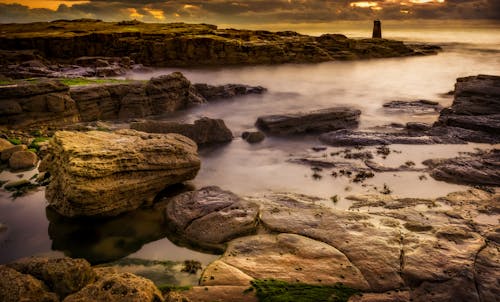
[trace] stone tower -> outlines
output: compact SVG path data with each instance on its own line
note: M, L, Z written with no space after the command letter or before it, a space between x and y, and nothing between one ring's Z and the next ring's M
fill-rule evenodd
M375 20L374 23L372 38L382 38L382 37L381 20Z

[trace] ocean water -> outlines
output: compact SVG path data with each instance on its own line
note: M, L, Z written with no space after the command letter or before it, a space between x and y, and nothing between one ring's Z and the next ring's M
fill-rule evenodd
M421 27L385 25L384 36L411 42L428 42L442 45L443 53L433 56L308 64L187 69L159 69L146 73L136 73L126 76L132 79L145 79L179 70L194 83L224 84L237 83L265 86L269 91L262 95L251 95L229 100L220 100L171 115L164 116L159 119L192 121L202 116L223 119L236 137L231 144L200 149L202 168L192 184L198 188L209 185L216 185L242 195L259 195L271 192L295 192L328 198L337 195L341 201L335 204L328 202L328 206L346 209L350 204L346 197L353 194L376 193L386 184L395 195L428 198L438 197L468 187L436 181L423 172L378 173L363 184L356 184L344 177L331 177L329 168L319 172L320 177L314 177L310 167L289 162L291 158L306 156L322 158L343 148L329 148L325 151L315 152L310 149L321 144L314 135L283 138L267 138L262 143L251 145L240 138L242 132L253 128L259 115L313 110L340 105L352 106L362 111L360 129L374 129L393 123L405 123L409 121L434 122L438 114L413 114L384 111L381 106L386 102L396 100L434 100L447 107L453 101L446 93L452 89L457 77L481 74L500 74L500 31L494 27L474 23L466 27L440 26L432 23ZM67 255L86 258L96 263L108 262L125 257L142 259L179 261L195 259L205 265L219 256L174 244L174 239L157 224L157 214L147 208L109 220L67 220L48 210L43 191L41 190L13 200L8 192L0 189L0 223L7 225L7 230L0 233L0 264L29 255ZM486 149L499 146L469 144L465 145L406 146L402 145L391 145L392 152L386 159L376 156L376 161L387 166L396 166L412 160L418 167L423 167L421 162L429 158L450 157L479 148ZM169 283L189 284L197 281L174 267L169 272ZM367 30L340 24L334 32L342 32L353 37L365 37ZM329 31L328 25L309 28L297 26L294 30L317 35ZM151 267L128 265L120 269L146 275L152 274ZM0 175L0 180L17 179L17 175L4 170Z

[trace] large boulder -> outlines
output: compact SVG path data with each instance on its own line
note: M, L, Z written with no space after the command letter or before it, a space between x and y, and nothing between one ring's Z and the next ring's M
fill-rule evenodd
M34 258L24 258L12 263L8 264L8 266L23 274L28 274L42 281L49 287L51 291L57 293L59 297L63 298L70 294L77 292L90 283L94 282L96 275L89 263L85 259L56 258L32 257Z
M91 216L96 215L111 216L135 209L142 205L151 203L157 194L167 186L195 178L200 166L200 160L197 153L197 147L195 143L186 137L176 134L148 134L130 130L122 130L112 133L97 131L92 131L85 133L62 131L56 132L50 143L50 154L42 161L41 170L47 170L52 176L52 180L46 191L46 196L51 206L62 215L69 216Z
M279 115L272 115L262 116L257 119L256 126L266 132L273 134L291 134L311 132L320 133L348 128L353 128L358 126L361 111L359 110L347 107L334 107L325 109L302 113L295 113Z
M205 117L197 120L192 124L179 123L175 122L154 121L134 122L130 124L130 128L139 131L151 133L177 133L188 137L194 141L199 145L217 143L222 143L231 141L233 137L232 132L228 129L223 120L219 119L213 119Z
M20 273L13 269L2 265L0 268L0 298L2 302L17 302L21 301L32 302L57 302L60 300L55 293L49 292L44 283L29 275Z

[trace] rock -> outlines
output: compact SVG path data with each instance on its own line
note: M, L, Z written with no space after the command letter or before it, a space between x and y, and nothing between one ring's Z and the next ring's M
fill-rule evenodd
M415 101L393 101L383 104L384 110L396 111L400 111L417 114L431 114L439 112L443 107L437 102L425 100L419 100Z
M279 115L274 115L262 116L257 119L256 126L266 132L273 134L291 134L313 132L321 133L340 129L357 127L359 121L359 117L362 111L346 107L335 107L331 108L304 113L298 113Z
M163 297L155 285L150 280L128 273L110 273L99 277L99 279L94 283L88 285L78 292L69 296L64 299L65 302L85 302L96 301L100 302L109 301L111 302L116 301L145 302L158 302L163 301Z
M13 144L8 141L8 140L1 138L0 139L0 154L5 150L10 148L13 147Z
M395 290L397 291L392 291L381 293L363 293L360 295L354 295L349 298L348 302L410 302L410 291L403 291Z
M27 146L25 145L14 145L12 146L4 149L1 153L1 160L4 161L9 161L9 160L13 153L25 151L27 150Z
M112 22L92 22L59 20L41 25L39 23L25 24L22 28L10 25L1 25L0 30L4 34L0 38L0 44L4 49L12 51L24 49L26 45L37 50L50 60L63 63L82 57L120 57L126 54L136 63L157 67L178 66L225 65L295 63L309 63L329 61L392 57L402 57L426 54L435 54L440 47L434 46L407 46L402 42L383 39L350 39L345 36L328 34L318 37L302 35L294 32L278 32L226 29L218 29L216 25L168 23L157 24L147 23L119 26ZM66 36L62 39L55 38L59 32L65 32Z
M485 248L480 251L477 256L474 267L475 271L475 278L478 284L478 290L480 301L495 301L500 295L500 289L498 285L498 280L500 280L500 248L498 244L499 243L489 242Z
M426 131L431 129L432 125L426 123L416 122L408 122L405 127L407 130L412 131Z
M4 187L5 190L10 191L17 190L23 187L31 184L30 180L22 179L21 180L8 182Z
M465 156L441 160L434 160L424 161L424 164L428 165L431 169L430 174L434 179L455 183L464 184L500 186L500 150L494 149L485 153L482 152Z
M232 98L236 96L241 96L251 94L263 94L267 89L261 86L251 86L239 84L229 84L216 86L205 84L193 84L196 89L203 97L209 101L220 99Z
M13 153L11 157L9 159L9 167L12 169L16 170L25 169L29 169L35 167L38 161L38 157L37 157L36 153L29 151L18 151Z
M265 135L263 132L259 131L246 131L242 133L242 138L249 143L252 144L258 143L264 140L265 139Z
M29 82L21 82L14 85L0 86L0 124L9 127L18 129L19 128L37 127L38 129L41 125L52 126L56 126L79 121L79 114L75 103L69 95L69 87L54 80L37 80Z
M50 143L50 154L43 161L40 168L42 172L46 170L52 175L52 180L47 188L46 195L50 205L64 216L111 216L135 209L144 204L150 204L158 193L167 186L195 178L200 166L196 144L186 137L176 134L148 134L130 130L121 130L113 133L98 131L83 133L63 131L56 132Z
M195 121L194 124L188 124L173 122L152 121L138 122L134 122L130 124L130 128L136 130L151 133L177 133L190 138L199 145L218 143L222 143L231 141L233 137L231 131L228 129L223 120L219 119L212 119L204 117Z
M231 192L224 191L217 187L206 187L197 191L187 192L174 197L170 199L166 209L166 215L170 222L172 228L178 231L182 236L186 240L211 249L220 249L222 244L236 237L252 233L256 231L257 222L258 206L254 203L242 200Z
M186 298L188 302L194 302L217 301L227 301L250 302L257 302L259 301L255 295L246 291L250 287L247 285L243 286L195 286L188 291L181 293Z
M319 136L320 141L328 145L335 146L371 146L378 145L401 144L435 144L436 142L433 137L427 136L417 136L402 132L387 133L363 131L341 130L325 133Z
M8 264L9 267L21 273L31 275L42 281L49 287L51 291L56 293L62 299L68 295L77 292L90 283L94 282L96 275L88 262L84 259L58 258L53 259L40 257L35 257L31 258L24 258L12 263Z
M40 281L29 275L20 273L13 269L2 265L0 268L0 296L3 302L17 302L21 301L34 302L58 302L59 300L56 294L49 292L44 284Z

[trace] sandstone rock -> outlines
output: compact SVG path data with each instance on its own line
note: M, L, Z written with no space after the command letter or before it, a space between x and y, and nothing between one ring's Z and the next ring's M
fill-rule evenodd
M183 296L188 299L189 302L223 301L253 302L257 302L259 301L255 295L246 291L250 286L196 286L188 291L182 293Z
M89 284L80 291L69 296L64 299L65 302L87 302L94 301L101 302L110 301L149 302L159 302L163 301L163 297L155 285L150 280L128 273L118 273L114 274L106 274L102 276L94 283Z
M494 149L488 152L473 154L470 156L465 156L442 160L434 160L424 161L431 169L430 175L435 179L449 182L482 185L487 185L500 186L500 150Z
M304 113L298 113L279 115L271 115L259 117L255 125L266 132L273 134L289 134L311 132L317 132L321 133L340 129L357 127L359 121L359 117L362 111L346 107L336 107Z
M364 293L360 295L355 295L349 298L348 302L410 302L410 293L407 291L389 291L391 292L379 293Z
M253 144L258 143L264 140L265 139L265 135L263 132L259 131L246 131L242 133L242 138L248 142L248 143Z
M29 275L20 273L15 270L5 266L0 266L0 296L3 302L17 302L21 301L34 302L58 302L59 300L56 294L49 292L44 284L40 281Z
M130 128L136 130L151 133L177 133L188 137L194 141L199 145L208 144L228 142L232 140L233 137L231 131L228 129L223 120L219 119L212 119L204 117L195 121L194 124L188 124L173 122L154 121L136 122L130 124Z
M31 275L42 281L49 287L51 291L57 293L61 299L80 290L88 284L94 282L96 275L88 262L84 259L58 258L53 259L40 257L35 257L31 258L23 258L7 265L21 273Z
M27 146L25 145L12 145L11 147L7 148L4 149L1 153L1 160L4 161L9 161L9 160L13 154L17 152L22 152L27 150Z
M60 213L66 216L89 216L98 215L111 216L135 209L144 204L151 203L157 194L167 186L194 178L200 167L200 162L196 150L196 144L188 138L175 134L148 134L130 130L123 130L113 133L94 131L83 133L62 131L56 132L50 143L51 153L43 160L40 170L47 169L53 178L46 191L46 195L50 205Z
M251 86L239 84L229 84L216 86L205 84L194 84L194 86L199 93L206 99L209 101L220 99L232 98L236 96L239 96L251 94L262 94L267 90L261 86Z
M474 268L475 272L474 278L477 280L480 301L495 301L500 295L500 289L499 284L500 276L500 248L498 243L489 242L477 255Z
M13 147L13 144L8 141L8 140L1 138L0 139L0 154L5 150L10 148Z
M29 169L35 167L38 161L38 157L37 157L36 153L29 151L18 151L13 153L11 157L9 159L9 167L12 169L16 170L25 169Z

